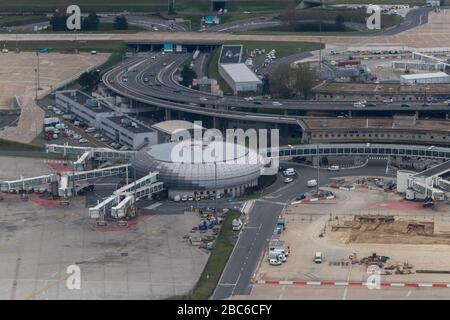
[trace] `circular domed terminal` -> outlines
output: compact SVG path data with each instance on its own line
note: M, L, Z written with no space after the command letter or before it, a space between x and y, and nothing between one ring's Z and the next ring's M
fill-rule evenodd
M136 153L132 160L132 165L139 176L143 176L151 172L158 171L160 181L164 182L164 186L169 192L169 198L178 195L210 195L215 193L222 194L230 194L234 196L240 195L248 187L256 186L263 166L262 158L255 150L247 148L241 145L218 141L208 142L188 140L184 141L160 144L147 147Z

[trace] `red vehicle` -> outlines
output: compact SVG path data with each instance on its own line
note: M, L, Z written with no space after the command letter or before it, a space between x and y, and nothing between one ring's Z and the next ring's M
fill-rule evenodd
M44 139L48 141L52 140L52 133L48 132L47 132L45 133L44 134Z
M354 66L362 64L360 60L341 60L343 61L339 61L338 64L339 67Z

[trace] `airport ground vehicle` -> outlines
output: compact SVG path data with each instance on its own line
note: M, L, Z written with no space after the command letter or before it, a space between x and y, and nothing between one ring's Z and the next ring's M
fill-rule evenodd
M317 180L313 179L312 180L308 180L307 183L307 187L316 187L318 183Z
M314 256L314 262L318 264L321 263L322 263L323 259L323 256L321 252L316 252Z
M280 260L276 259L270 259L269 262L270 265L276 265L274 266L281 265L282 263Z
M331 172L339 171L340 169L340 167L336 165L331 165L333 166L330 166L326 169Z

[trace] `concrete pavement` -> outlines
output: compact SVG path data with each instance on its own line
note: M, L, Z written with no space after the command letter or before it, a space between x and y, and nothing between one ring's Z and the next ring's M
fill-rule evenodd
M285 185L281 177L270 187L263 194L262 199L256 201L249 215L249 223L242 231L238 241L230 257L212 297L212 299L225 299L235 295L248 295L251 290L251 286L250 281L262 254L264 248L267 244L273 232L277 218L283 209L284 204L299 194L308 190L306 183L307 180L317 178L317 170L313 168L309 168L290 163L288 167L294 167L297 173L296 179L292 183ZM332 177L364 175L382 176L386 175L386 160L370 160L367 166L352 170L348 170L337 172L329 172L325 170L320 170L319 176L321 185L328 183Z

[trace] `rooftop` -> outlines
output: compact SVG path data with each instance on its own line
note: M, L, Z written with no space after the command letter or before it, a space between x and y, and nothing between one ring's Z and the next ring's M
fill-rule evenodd
M450 161L447 161L443 163L426 170L416 174L415 176L420 177L430 177L443 174L446 172L450 170Z
M401 85L398 83L357 83L335 82L330 82L312 90L318 93L333 93L335 94L342 93L375 94L414 94L427 92L431 94L448 94L450 91L450 84L419 84L412 86Z
M92 111L96 113L104 113L115 112L105 104L102 102L78 90L69 90L67 91L58 91L57 93L65 96L81 104L87 108ZM98 105L97 107L86 107L86 103L88 99L92 99L97 101ZM74 97L73 92L75 92L75 96Z
M197 124L188 121L180 120L167 120L169 121L164 121L155 124L151 127L159 131L163 132L167 134L173 134L181 130L188 130L199 129L203 129L203 127Z
M402 78L406 80L410 80L427 79L438 78L445 77L449 78L450 77L447 73L443 72L434 72L432 73L426 73L410 74L406 74L399 76Z
M219 62L221 64L236 63L240 63L242 54L243 46L241 45L223 45L221 51Z
M262 81L257 77L255 73L251 70L243 63L235 63L233 64L224 64L221 66L235 82L253 82L262 83Z
M298 121L301 121L301 126L312 131L317 131L325 129L333 130L338 129L350 129L363 130L378 129L401 130L410 130L431 132L429 131L438 132L446 132L450 133L450 122L443 120L419 120L411 121L407 119L379 118L303 118Z
M155 131L151 128L143 125L141 123L137 123L134 119L123 116L114 116L106 118L106 120L109 120L116 124L122 126L123 122L123 119L127 119L129 124L123 127L125 128L131 132L136 134L140 133L151 132ZM132 123L136 123L136 126L133 126Z

